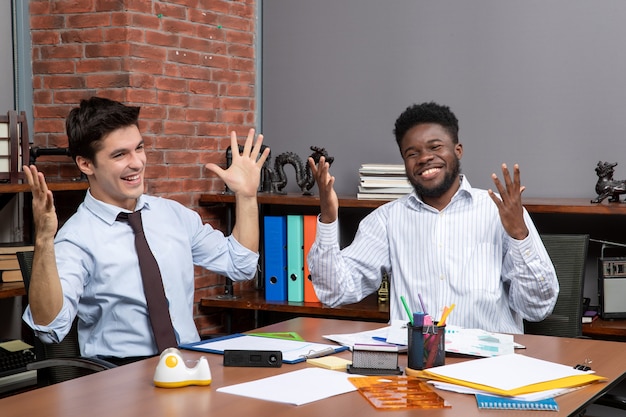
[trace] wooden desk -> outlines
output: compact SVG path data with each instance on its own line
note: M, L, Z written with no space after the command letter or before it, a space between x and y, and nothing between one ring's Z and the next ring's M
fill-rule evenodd
M626 340L626 319L614 319L604 320L599 317L591 323L587 323L583 324L583 335L596 339L611 340L625 342Z
M355 391L298 407L215 392L220 387L245 382L303 368L308 364L284 365L280 368L244 368L222 367L222 355L207 354L212 374L212 384L207 387L188 387L177 389L154 388L152 381L158 358L153 358L44 388L1 399L0 406L3 417L29 416L72 417L180 416L191 417L210 417L269 416L275 417L366 416L461 416L525 415L523 411L479 411L473 396L442 391L438 392L453 406L449 409L427 410L401 410L386 412L376 410ZM515 339L527 347L523 354L551 361L573 365L587 358L592 360L597 373L608 378L609 382L590 385L557 398L560 412L533 412L532 415L556 417L575 414L622 379L626 370L626 358L623 354L623 344L615 342L527 335L520 335ZM356 332L380 327L378 323L310 318L298 318L258 329L265 332L295 331L310 341L328 342L320 337L324 334ZM202 353L183 350L185 360L197 359ZM406 366L406 355L400 355L400 366ZM468 359L446 358L447 364ZM350 358L350 352L341 352L339 356Z

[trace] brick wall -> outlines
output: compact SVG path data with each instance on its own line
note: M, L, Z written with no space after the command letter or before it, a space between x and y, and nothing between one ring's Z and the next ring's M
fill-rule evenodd
M199 193L224 189L223 182L203 168L206 162L225 164L225 150L230 143L229 132L235 130L244 138L249 128L255 126L255 0L30 0L30 12L34 97L34 146L67 146L63 119L82 98L98 95L141 106L140 127L145 139L148 158L147 192L176 200L200 213L204 220L224 230L224 210L210 210L198 207ZM224 278L196 269L196 303L202 296L222 293ZM78 172L72 163L66 163L58 159L37 161L49 178L77 177ZM195 305L196 321L201 333L220 331L221 317L206 314Z

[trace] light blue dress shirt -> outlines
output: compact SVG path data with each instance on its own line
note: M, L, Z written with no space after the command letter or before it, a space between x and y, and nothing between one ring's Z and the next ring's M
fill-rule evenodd
M524 219L529 230L529 236L521 241L511 238L503 228L497 207L486 191L472 188L467 179L462 176L461 186L446 208L439 211L425 204L413 193L378 208L363 219L351 245L341 250L338 243L338 223L324 224L318 221L316 240L307 258L316 292L322 303L333 306L357 302L378 289L384 270L390 273L390 319L409 320L399 298L404 295L411 311L422 311L417 294L422 296L427 312L436 319L440 317L444 306L457 305L447 320L448 324L497 332L523 333L523 319L538 321L550 314L556 302L559 290L555 270L529 214L524 209Z
M73 216L60 229L55 239L55 253L64 296L63 307L57 317L47 326L34 325L29 307L22 316L44 342L59 342L67 334L76 315L78 319L79 344L83 356L109 356L120 357L153 355L158 353L150 325L132 229L126 222L115 221L121 208L96 200L88 191L84 201ZM198 341L199 337L193 316L194 294L194 264L237 281L253 278L257 270L258 255L244 247L231 236L225 237L223 233L202 222L198 213L172 200L144 195L138 199L136 210L141 209L144 233L160 268L171 317L179 344Z

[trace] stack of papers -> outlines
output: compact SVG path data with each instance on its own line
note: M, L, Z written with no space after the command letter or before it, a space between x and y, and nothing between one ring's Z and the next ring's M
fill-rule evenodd
M357 195L357 199L385 199L390 200L398 198L412 192L412 187L406 176L404 164L362 164L359 169L360 182Z
M513 335L489 332L478 329L465 329L461 327L446 325L445 346L446 352L482 357L490 357L514 353L515 344ZM324 335L323 337L353 349L355 344L389 344L398 345L400 351L406 351L408 339L407 321L393 320L389 326L369 331L350 334L344 334Z
M415 372L415 376L475 389L487 393L510 397L553 390L574 388L607 379L593 373L578 370L570 366L559 364L514 353L512 354L479 359L437 367Z

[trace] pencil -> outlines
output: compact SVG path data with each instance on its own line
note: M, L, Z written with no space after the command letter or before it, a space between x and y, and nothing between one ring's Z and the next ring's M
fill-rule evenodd
M413 316L408 306L404 296L401 296L400 298L406 312L409 317L411 325L414 325Z
M444 326L447 318L451 312L455 307L455 306L454 302L449 308L446 307L440 321L439 320L438 326Z

